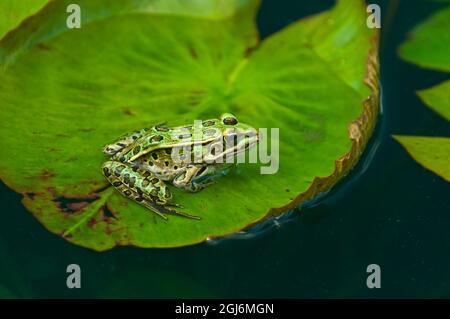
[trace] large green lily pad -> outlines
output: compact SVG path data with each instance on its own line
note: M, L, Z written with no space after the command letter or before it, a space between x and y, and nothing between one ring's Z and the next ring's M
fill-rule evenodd
M411 33L408 40L401 46L399 51L402 58L423 67L448 72L450 71L450 35L448 31L450 27L450 7L446 7L416 27ZM398 135L393 137L403 145L411 156L422 165L444 178L445 180L450 181L450 137L440 137L403 136ZM450 81L446 81L431 88L422 90L417 93L424 103L434 111L448 121L450 118Z
M209 238L233 233L300 204L329 189L356 164L373 129L378 110L377 31L367 28L365 5L362 0L340 1L328 11L295 23L260 42L255 24L255 17L259 4L256 0L215 1L209 0L120 1L78 0L82 13L82 28L70 30L65 27L65 7L71 1L53 1L0 42L0 83L1 118L0 135L0 176L8 186L24 195L23 203L47 229L76 244L101 251L120 245L134 245L142 247L173 247L197 243ZM194 194L174 190L174 201L184 206L184 211L203 217L199 222L171 215L167 222L135 203L123 197L107 184L99 169L107 157L101 152L102 146L125 132L163 121L173 125L192 123L194 119L216 117L224 111L235 113L241 121L259 128L279 128L279 169L276 174L260 175L261 164L241 164L215 185Z

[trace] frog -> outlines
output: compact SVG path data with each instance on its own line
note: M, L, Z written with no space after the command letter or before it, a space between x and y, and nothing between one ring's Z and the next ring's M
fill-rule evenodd
M170 214L197 220L202 218L182 211L182 206L174 202L169 185L188 192L194 193L217 182L217 178L226 174L230 166L234 164L234 158L257 144L260 138L258 130L247 124L239 122L236 116L231 113L224 113L219 118L197 121L192 125L170 127L164 122L125 134L113 143L105 145L102 152L111 157L102 166L103 174L112 186L122 195L142 205L166 221ZM226 160L230 157L233 161Z

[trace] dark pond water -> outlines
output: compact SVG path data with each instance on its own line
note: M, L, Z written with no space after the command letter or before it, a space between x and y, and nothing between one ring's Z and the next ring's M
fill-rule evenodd
M410 29L418 22L426 18L443 4L426 1L374 1L382 6L384 22L382 45L383 114L370 147L360 164L348 178L316 205L302 210L288 222L253 238L242 240L226 240L214 245L206 244L170 250L147 250L128 247L115 249L105 253L98 253L72 245L45 230L21 205L20 196L1 185L0 190L1 211L0 234L0 297L230 297L450 297L450 185L414 162L396 142L391 139L390 134L449 135L449 124L426 108L413 92L431 86L449 78L446 74L422 70L399 59L395 51ZM326 9L333 1L285 1L265 0L257 22L264 37L296 19ZM66 289L66 266L71 263L80 264L82 271L82 289ZM366 285L366 266L373 263L380 264L382 273L381 289L369 290Z

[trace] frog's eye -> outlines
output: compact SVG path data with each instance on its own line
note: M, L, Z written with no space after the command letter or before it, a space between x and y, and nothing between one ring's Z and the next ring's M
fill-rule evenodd
M228 115L223 118L223 123L226 125L236 125L238 122L236 118L236 117L229 115Z

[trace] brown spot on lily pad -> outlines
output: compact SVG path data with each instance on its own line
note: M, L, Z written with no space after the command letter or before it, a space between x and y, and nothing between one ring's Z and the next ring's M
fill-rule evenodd
M82 202L67 203L67 208L74 212L77 211L82 211L88 204L89 206L89 202L84 202L86 201Z
M116 219L116 217L110 208L106 205L102 206L101 210L103 214L104 218L105 219L107 220L111 218Z
M97 224L97 220L94 218L90 218L88 222L87 223L87 227L91 228Z
M125 115L130 116L134 116L136 114L132 109L128 107L124 107L122 110Z
M81 212L92 202L99 198L98 195L88 195L90 196L82 197L71 197L59 196L57 197L53 200L61 211L68 214L72 214Z
M190 56L191 54L192 58L197 59L198 57L197 51L196 51L194 47L190 46L189 47Z
M36 193L34 192L28 192L24 194L26 195L24 196L27 196L30 200L34 200L36 195Z
M66 233L66 231L64 231L60 233L61 237L68 239L72 238L73 236L73 234L71 233Z
M46 169L45 169L41 172L40 177L41 179L46 180L47 180L55 176L56 175L55 173L50 171Z
M42 50L47 51L51 50L51 47L43 43L39 43L38 45L37 43L37 48L41 49Z

